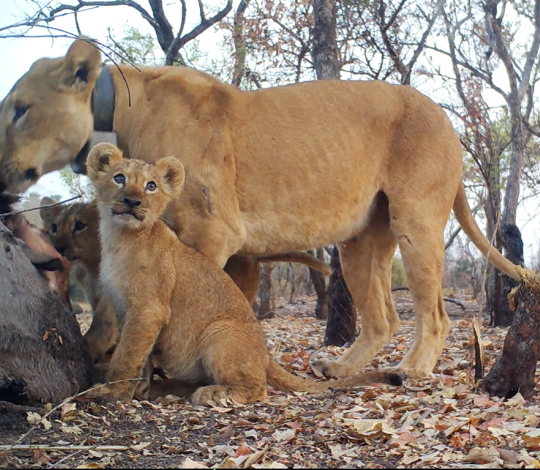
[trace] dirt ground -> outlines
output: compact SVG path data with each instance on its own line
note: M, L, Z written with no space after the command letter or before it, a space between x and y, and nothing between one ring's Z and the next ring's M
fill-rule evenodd
M269 402L245 406L221 404L211 407L192 406L186 399L170 396L158 402L136 402L103 406L88 401L70 400L54 412L42 418L52 405L39 409L0 410L0 467L71 468L322 468L465 468L540 468L540 431L537 427L540 416L540 399L524 400L519 394L511 400L496 399L472 390L472 319L478 312L478 303L466 297L458 297L467 309L446 302L453 327L435 374L428 381L407 380L402 387L377 386L344 392L333 391L317 396L300 393L283 393L269 390ZM276 318L263 321L270 351L276 359L294 373L313 378L308 359L314 354L338 356L343 348L322 348L325 323L314 318L315 299L304 297L294 303L278 302ZM412 341L414 332L412 304L408 293L395 293L396 307L403 322L399 332L366 369L397 365ZM483 327L488 371L501 350L506 330ZM83 330L88 324L88 313L79 315Z

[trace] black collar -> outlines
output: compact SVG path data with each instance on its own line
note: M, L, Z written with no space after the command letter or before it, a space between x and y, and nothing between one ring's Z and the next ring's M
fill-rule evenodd
M94 118L94 132L92 137L84 146L71 164L73 171L80 174L86 174L86 159L91 148L96 144L103 141L107 141L117 145L117 140L116 136L113 132L113 123L115 104L115 90L112 76L108 66L102 65L101 72L96 82L91 99L91 107Z
M113 132L113 122L115 106L115 93L114 82L109 67L103 64L100 75L97 80L92 95L91 106L94 117L94 131Z

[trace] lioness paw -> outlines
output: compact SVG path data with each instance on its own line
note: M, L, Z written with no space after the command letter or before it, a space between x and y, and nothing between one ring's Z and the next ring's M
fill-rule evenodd
M360 372L343 363L325 359L318 359L311 362L311 366L326 377L333 377L338 378L353 375Z

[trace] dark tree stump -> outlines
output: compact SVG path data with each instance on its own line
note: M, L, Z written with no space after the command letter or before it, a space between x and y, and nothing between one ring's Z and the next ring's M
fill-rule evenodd
M518 284L518 282L506 275L497 271L495 281L495 292L499 292L499 298L494 301L497 303L493 317L493 322L494 326L509 326L512 324L514 313L511 309L508 302L508 295ZM523 266L524 262L523 243L520 230L516 225L510 224L505 224L501 230L505 257L516 265Z
M260 301L256 315L259 320L274 318L275 314L273 304L272 273L273 267L263 264L261 267L259 295Z
M537 362L540 356L540 277L534 273L523 270L525 277L517 289L511 296L515 305L514 318L505 339L502 355L496 362L491 370L484 379L483 386L489 394L501 397L510 397L519 392L527 399L533 394L535 387L534 379Z
M317 302L315 310L315 316L319 319L327 319L328 315L327 296L327 289L325 275L316 269L309 268L310 277L317 297ZM319 260L324 262L323 249L317 249L316 255ZM307 252L315 257L315 253L312 249Z
M328 318L326 327L324 345L330 345L342 346L346 343L352 343L356 336L357 311L343 276L340 261L338 247L334 246L332 253L330 264L333 272L330 277L328 293Z
M49 289L47 283L32 264L21 248L22 242L14 237L10 231L0 221L0 401L7 401L18 404L58 402L89 387L91 368L91 361L76 318L56 294Z

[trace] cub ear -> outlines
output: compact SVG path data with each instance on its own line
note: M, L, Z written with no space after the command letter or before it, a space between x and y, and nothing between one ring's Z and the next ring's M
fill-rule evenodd
M100 143L93 147L88 156L86 164L88 177L94 182L99 178L99 174L105 171L112 166L122 162L123 158L122 153L115 145L108 143Z
M96 43L89 38L81 37L73 42L68 51L65 57L60 80L61 86L75 92L86 91L90 93L94 86L96 81L100 74L101 70L101 53Z
M41 205L40 211L40 215L41 219L45 222L53 220L58 213L62 210L61 206L47 207L42 206L47 206L58 202L48 197L41 198L40 207Z
M156 170L162 175L163 181L165 184L165 192L169 194L172 197L177 196L181 191L185 178L185 173L183 164L174 156L160 158L156 163Z

